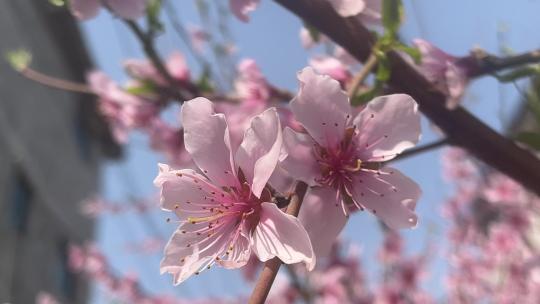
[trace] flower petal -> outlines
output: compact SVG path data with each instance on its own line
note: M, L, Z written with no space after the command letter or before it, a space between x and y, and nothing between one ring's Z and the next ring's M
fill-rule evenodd
M239 235L233 246L232 250L222 259L218 261L218 264L225 268L230 269L234 269L239 268L247 264L247 263L250 258L251 254L250 239L246 231L248 231L243 224L240 229Z
M359 113L354 122L359 133L356 138L360 155L362 161L385 161L393 158L404 150L414 146L420 138L421 133L420 116L417 103L409 95L401 94L395 94L393 95L381 96L374 99Z
M316 257L320 259L328 256L335 241L347 222L347 218L344 213L341 206L341 202L337 201L335 189L323 187L315 187L309 189L305 197L298 217L308 233L310 237Z
M416 226L417 222L417 217L414 211L417 201L421 195L421 191L418 185L399 171L395 169L386 167L380 170L380 174L362 171L354 178L353 193L353 198L381 219L385 224L394 229L409 228Z
M311 139L308 135L296 132L286 126L283 135L283 145L286 155L280 162L280 166L288 172L292 177L305 182L309 185L312 186L316 185L315 179L321 175L319 166L313 154L313 148L316 143Z
M134 20L142 16L145 12L146 7L147 3L147 0L105 0L110 7L113 12L118 16L125 19Z
M100 6L100 0L71 0L69 3L72 14L76 17L81 20L87 20L95 17L98 13Z
M185 148L190 154L197 165L210 180L221 186L238 186L234 164L234 159L230 149L230 139L228 127L226 120L223 114L215 114L212 102L205 98L200 97L185 102L182 108L182 121L184 129L184 134Z
M354 16L358 14L363 11L366 5L364 1L362 0L328 0L330 3L338 13L340 15L343 17L349 17Z
M337 81L326 75L318 75L311 67L307 67L298 73L298 78L300 82L300 88L298 94L290 103L292 111L298 120L305 128L312 137L323 147L333 147L339 143L342 139L351 113L351 109L347 94L342 90L340 85Z
M248 14L256 9L259 4L260 0L229 0L229 2L230 8L233 14L240 20L244 22L248 22L249 18Z
M283 263L290 264L304 262L309 270L313 269L315 265L315 257L308 234L296 217L287 214L283 212L273 203L261 203L262 208L260 220L251 237L251 245L253 250L260 260L264 262L278 256Z
M237 151L236 156L236 161L242 170L247 181L251 185L251 189L256 198L260 196L268 180L272 174L278 162L282 145L282 133L279 118L275 108L270 108L259 115L252 118L250 128L246 130L243 141Z

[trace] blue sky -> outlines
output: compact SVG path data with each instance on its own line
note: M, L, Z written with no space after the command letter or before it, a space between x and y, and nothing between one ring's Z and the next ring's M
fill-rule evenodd
M539 1L527 0L506 1L500 0L465 1L404 0L406 12L402 35L406 41L419 37L430 41L452 54L463 55L476 46L493 53L499 53L501 44L517 52L538 48L538 23ZM237 271L226 271L216 268L173 288L169 276L160 276L158 266L161 254L149 256L126 253L123 249L126 243L158 234L166 239L175 227L165 223L166 214L158 210L143 218L137 215L106 216L99 221L98 241L118 270L124 272L135 271L140 274L145 289L158 293L167 292L185 297L231 295L249 292ZM309 55L301 46L298 37L301 21L271 1L263 0L260 9L253 13L251 23L244 24L233 19L230 24L239 50L239 58L250 57L256 59L264 73L273 84L293 91L297 89L296 72L306 65ZM402 232L408 241L408 249L413 252L423 249L427 239L433 240L440 253L444 253L444 234L447 223L440 215L440 206L452 192L441 178L439 150L396 163L397 167L421 185L423 194L417 209L420 219L419 228ZM107 164L103 173L102 190L104 197L115 200L125 200L130 197L147 197L155 192L152 181L156 174L160 156L148 149L147 138L135 133L127 149L124 161ZM138 43L120 21L103 12L95 20L81 23L96 65L121 83L126 80L121 67L121 59L142 56ZM498 130L504 129L518 104L518 95L513 85L499 85L494 79L486 77L472 82L465 99L465 106L481 119ZM361 245L364 260L372 280L377 280L372 262L380 240L380 232L374 217L366 213L359 213L352 217L343 234L344 238ZM442 275L446 269L444 255L440 254L430 267L430 279L425 286L437 296L444 294ZM181 41L171 32L160 37L157 45L160 52L165 55L174 49L185 50ZM192 24L199 24L193 1L176 1L180 18ZM422 144L428 143L437 138L437 129L424 120ZM104 301L97 291L94 303ZM190 66L196 65L190 58Z

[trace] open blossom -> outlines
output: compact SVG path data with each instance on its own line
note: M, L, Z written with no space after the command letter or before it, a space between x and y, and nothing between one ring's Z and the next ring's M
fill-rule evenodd
M78 19L85 20L90 19L96 16L101 6L106 5L113 13L119 17L132 20L140 17L144 14L148 0L70 0L70 8L72 12Z
M99 97L99 110L106 118L112 130L115 140L120 143L126 143L129 131L136 128L142 128L146 127L151 123L160 110L156 104L145 100L127 92L120 87L105 74L98 71L93 71L87 75L88 82L91 88Z
M185 146L203 175L191 170L172 170L166 165L160 165L160 172L154 183L161 188L162 209L174 212L182 223L167 244L161 266L161 273L167 272L174 275L174 283L179 284L193 274L196 274L216 263L224 268L236 268L246 265L252 250L262 262L277 256L286 264L304 262L311 270L314 266L315 260L312 247L307 233L298 219L281 211L271 200L271 196L266 184L278 162L282 143L282 135L278 115L273 107L252 119L250 128L246 130L243 141L235 153L231 150L230 135L224 114L215 114L212 102L204 98L197 98L185 103L182 108Z
M299 215L311 237L316 254L322 254L327 251L346 222L349 209L367 209L376 215L391 228L415 227L417 220L414 209L421 192L417 184L395 169L387 167L379 168L379 162L390 160L402 151L415 145L420 136L420 119L416 103L410 96L401 94L378 97L373 100L354 118L347 94L341 88L337 81L329 77L316 74L309 66L299 73L300 87L299 93L291 102L291 109L308 134L298 133L288 128L284 129L284 146L287 156L282 158L281 167L287 170L294 178L304 181L312 187L304 201L304 206Z
M467 68L465 60L448 54L426 41L421 39L416 39L412 42L418 49L422 56L421 64L419 68L421 72L428 80L436 85L447 97L447 107L450 109L457 107L463 96L469 80Z

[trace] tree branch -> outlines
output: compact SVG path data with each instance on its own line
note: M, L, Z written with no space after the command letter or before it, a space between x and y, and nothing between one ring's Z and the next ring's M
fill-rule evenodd
M540 160L530 152L519 147L512 141L499 134L488 126L461 107L451 111L445 107L446 97L412 67L398 54L390 51L389 56L392 69L391 77L389 83L396 92L410 94L418 103L422 112L443 131L452 143L468 150L471 154L522 184L540 196ZM339 16L326 0L274 0L310 24L342 46L352 55L360 61L366 61L375 42L374 37L361 23L357 17L343 18Z
M540 49L535 50L520 54L509 56L501 57L485 53L483 50L473 51L471 56L474 61L473 66L469 71L468 76L474 78L491 74L506 69L528 64L540 62Z
M416 147L405 151L397 156L393 159L391 161L403 160L403 159L414 156L418 154L432 150L443 146L449 144L449 140L445 138L444 138L425 145Z
M265 263L260 275L248 302L250 304L261 304L265 302L274 280L282 263L280 259L276 257ZM295 191L287 208L287 214L297 217L304 197L308 187L306 183L299 181L295 187Z

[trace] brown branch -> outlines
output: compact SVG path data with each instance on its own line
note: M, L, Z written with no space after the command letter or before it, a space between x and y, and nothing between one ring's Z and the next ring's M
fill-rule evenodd
M21 70L20 69L20 74L29 79L39 83L46 86L66 91L87 94L95 95L95 93L85 84L62 79L47 75L27 67Z
M468 77L475 78L491 74L506 69L520 66L528 64L540 62L540 49L519 54L502 57L488 54L481 50L473 50L471 57L465 57L472 61L473 59L472 66L469 70Z
M446 97L397 54L390 51L389 55L392 71L389 83L396 92L410 94L418 103L422 112L443 131L452 143L467 150L476 157L517 181L536 193L540 195L540 160L530 152L519 147L513 141L502 136L461 107L451 111L445 107ZM360 61L366 61L375 42L374 36L360 23L358 17L342 18L335 12L327 1L321 0L274 0L279 4L291 11L342 46L352 55Z
M434 149L439 148L445 145L449 144L449 140L445 138L425 145L416 147L405 151L397 156L393 159L391 161L403 160L403 159L411 157Z
M248 302L250 304L260 304L264 303L272 286L274 280L282 263L280 259L276 257L265 263L257 282ZM295 191L287 208L287 214L298 216L298 215L303 199L308 187L306 183L302 182L298 182L295 187Z

